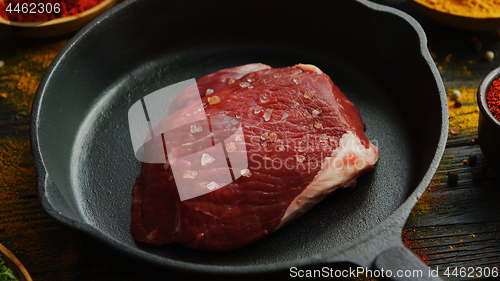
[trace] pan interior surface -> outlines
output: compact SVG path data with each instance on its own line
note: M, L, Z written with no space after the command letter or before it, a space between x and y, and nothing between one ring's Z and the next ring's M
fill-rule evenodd
M196 264L224 266L242 266L279 263L313 255L353 241L392 214L413 192L427 172L435 155L441 131L442 112L436 81L420 48L421 39L412 25L397 15L372 9L356 1L310 1L308 7L297 7L286 1L259 1L247 8L244 16L234 12L243 8L241 2L219 1L209 4L198 1L128 1L89 26L75 38L59 57L42 83L37 120L37 140L44 169L56 186L68 208L62 206L62 199L48 199L51 208L59 212L57 216L73 218L72 227L90 226L95 230L90 233L105 241L111 241L133 254L138 251L159 261L178 261ZM358 108L367 127L366 135L380 150L380 159L374 170L360 178L354 190L337 190L303 216L255 243L229 252L204 252L175 245L155 247L135 242L130 232L132 189L140 170L140 164L134 157L128 126L128 109L141 98L163 87L192 78L198 78L223 68L258 62L275 67L291 66L300 63L314 64L324 71L340 89ZM259 12L267 21L248 16ZM319 18L323 18L321 25L328 31L318 31ZM207 14L219 21L203 18Z
M347 67L340 59L328 61L303 51L291 50L285 46L275 48L258 46L252 47L228 48L223 47L195 50L199 57L194 58L192 52L180 53L145 64L103 92L90 110L82 124L75 141L73 153L72 182L75 195L82 200L79 209L88 223L114 238L129 245L173 259L199 263L233 265L245 265L257 263L269 263L296 259L341 245L351 240L380 222L400 206L417 182L412 175L412 155L410 137L400 113L395 110L395 105L366 73ZM149 247L135 243L130 233L131 203L131 189L140 170L140 164L134 157L128 130L127 119L128 108L141 97L161 87L193 77L197 78L222 68L256 61L276 67L292 66L298 61L316 64L332 78L346 95L357 105L368 128L366 132L370 140L379 146L382 155L375 170L361 178L354 190L340 190L335 192L303 217L252 245L229 253L210 253L187 249L177 245ZM170 70L172 65L180 65L174 70Z

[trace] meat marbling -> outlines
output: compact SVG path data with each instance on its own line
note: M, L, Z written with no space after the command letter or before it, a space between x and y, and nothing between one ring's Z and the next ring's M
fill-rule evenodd
M243 175L230 184L203 195L186 200L180 200L170 164L142 163L141 173L133 190L132 217L131 230L136 240L155 245L181 243L191 248L226 251L246 245L276 230L286 223L308 210L337 188L354 186L359 176L373 169L378 157L378 148L369 142L364 133L364 127L358 110L333 83L330 78L315 66L301 64L291 67L274 69L262 64L251 64L222 70L199 79L197 85L206 107L205 112L207 117L226 116L237 118L242 128L248 159L248 170L232 172ZM194 107L183 102L180 114L192 112ZM217 102L208 102L213 97L218 97Z

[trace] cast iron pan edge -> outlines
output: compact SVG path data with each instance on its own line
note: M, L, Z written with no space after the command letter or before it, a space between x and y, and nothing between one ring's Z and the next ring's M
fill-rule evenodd
M81 38L83 34L116 10L120 9L134 0L128 0L100 16L84 28L64 47L51 64L42 80L35 96L31 114L30 139L38 175L37 183L39 200L46 211L53 219L67 226L77 229L93 236L127 254L154 264L184 270L212 273L260 273L287 269L293 266L304 266L313 264L326 263L333 260L337 262L344 260L368 267L394 267L401 263L401 259L408 259L410 264L420 267L424 264L410 251L403 246L401 238L402 229L411 210L430 182L439 164L445 148L448 132L448 112L445 89L441 78L427 48L427 40L424 32L418 22L408 15L396 9L363 0L355 0L374 10L394 14L407 21L417 33L420 39L420 48L422 56L428 64L436 80L440 96L441 108L441 132L435 155L427 172L419 184L405 202L379 225L342 247L337 247L334 251L322 253L295 261L269 265L231 266L217 267L206 265L195 264L167 259L155 259L146 253L137 249L131 248L103 234L89 225L79 222L76 217L68 218L54 208L51 203L49 198L51 194L50 188L54 188L53 184L48 176L38 145L37 136L38 132L37 127L39 112L45 86L53 71L63 58L66 51Z

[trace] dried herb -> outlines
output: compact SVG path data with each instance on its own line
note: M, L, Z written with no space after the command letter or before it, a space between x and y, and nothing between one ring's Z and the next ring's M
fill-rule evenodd
M477 155L475 154L470 154L469 157L469 162L471 166L475 166L477 163Z
M13 270L5 264L5 262L1 257L0 260L0 281L18 281L18 279L15 274Z

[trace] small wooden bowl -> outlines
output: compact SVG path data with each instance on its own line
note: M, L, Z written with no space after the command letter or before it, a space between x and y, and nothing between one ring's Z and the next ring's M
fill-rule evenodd
M1 244L0 245L0 253L1 257L7 266L13 270L17 276L19 280L20 281L32 281L31 277L26 269L16 257L6 248Z
M407 0L411 5L421 12L426 15L430 18L434 20L450 26L462 29L480 31L488 31L493 30L500 29L500 17L492 18L485 18L467 17L448 13L436 10L422 4L413 0Z
M95 18L113 6L118 0L104 0L104 1L88 10L87 10L80 14L73 16L59 18L45 22L41 22L23 23L5 20L3 17L0 17L0 32L21 37L35 37L39 38L48 37L53 37L75 32L79 30Z
M477 101L479 108L478 133L478 138L480 147L485 157L492 164L500 164L500 122L494 116L489 109L486 100L486 95L491 84L500 74L500 67L495 69L486 76L480 84L477 93Z

